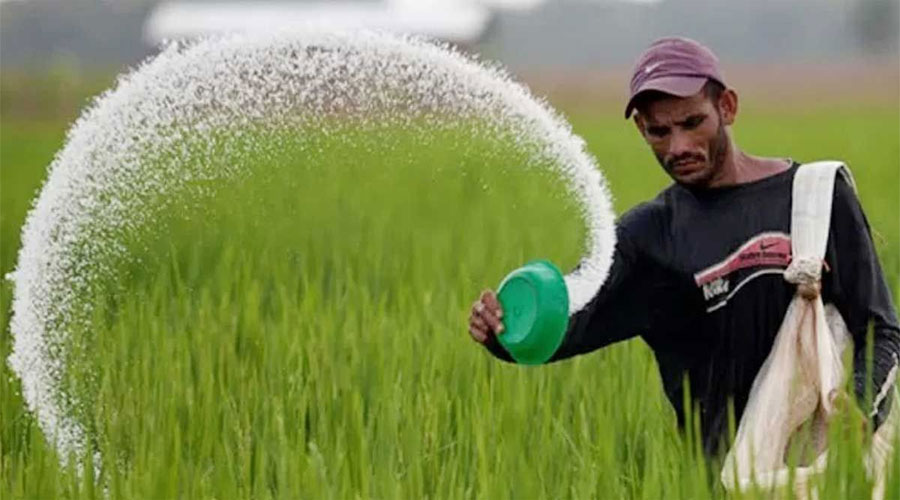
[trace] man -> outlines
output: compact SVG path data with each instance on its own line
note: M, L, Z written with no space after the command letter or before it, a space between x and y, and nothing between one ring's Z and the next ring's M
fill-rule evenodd
M635 112L634 124L674 183L651 201L640 204L623 215L617 225L618 240L609 277L589 304L571 317L563 343L550 361L561 360L639 335L650 345L658 363L664 389L683 426L683 381L687 375L691 396L699 409L703 447L709 455L721 452L728 426L728 404L733 401L736 418L740 419L755 377L771 349L795 287L782 278L791 257L790 225L792 181L799 164L789 159L758 157L741 151L730 130L738 112L738 95L724 83L715 54L697 42L682 38L664 38L653 43L638 59L630 84L630 97L625 110L626 120ZM876 256L868 225L852 187L841 177L836 181L822 289L823 302L834 304L846 322L854 342L854 384L862 408L868 381L876 394L900 359L900 329L886 282ZM486 290L473 305L469 322L470 335L498 358L513 361L495 337L503 332L502 311L493 292ZM864 410L875 428L886 418L891 398L883 398L875 411ZM874 357L871 375L866 373L867 341L871 324Z

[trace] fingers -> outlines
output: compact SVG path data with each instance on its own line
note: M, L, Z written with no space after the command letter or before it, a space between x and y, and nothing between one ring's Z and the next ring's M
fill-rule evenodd
M500 319L502 316L502 309L494 294L489 290L485 290L479 299L473 303L470 319L470 330L474 328L477 333L473 333L473 337L481 337L481 332L486 336L491 333L498 334L504 332L504 327Z
M470 320L470 325L485 333L489 330L489 327L485 321L479 316L473 316Z
M496 334L503 333L504 327L502 323L498 317L486 306L482 311L480 316L482 320L486 323L490 330Z
M483 344L487 341L489 328L482 318L478 311L484 308L480 301L476 300L472 305L472 312L469 316L469 333L475 341Z
M481 343L485 343L487 340L487 334L482 330L470 324L469 329L470 336L477 342Z
M477 308L480 315L494 333L498 334L504 332L504 327L501 321L503 314L502 309L494 293L490 290L485 290L477 303L481 305Z
M485 290L482 294L480 300L491 312L495 317L499 318L503 318L503 313L502 308L493 291L489 290Z

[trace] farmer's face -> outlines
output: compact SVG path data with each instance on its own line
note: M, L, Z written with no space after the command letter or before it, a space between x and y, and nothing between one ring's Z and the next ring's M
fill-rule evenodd
M722 97L715 103L702 91L694 96L683 98L672 96L659 99L649 103L635 116L635 121L642 135L667 173L677 182L684 185L701 186L708 185L722 169L730 144L730 137L725 127L733 123L735 110L731 106L734 93L730 89L723 92Z

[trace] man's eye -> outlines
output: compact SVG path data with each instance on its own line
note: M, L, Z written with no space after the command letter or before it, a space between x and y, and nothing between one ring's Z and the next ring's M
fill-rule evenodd
M703 121L705 117L698 116L696 117L692 117L685 121L683 125L685 129L693 129L699 126Z
M662 137L668 133L668 127L648 127L647 131L649 135L657 137Z

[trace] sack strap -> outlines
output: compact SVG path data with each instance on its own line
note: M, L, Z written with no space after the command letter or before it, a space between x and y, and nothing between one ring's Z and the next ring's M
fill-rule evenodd
M798 291L805 299L812 300L819 296L822 264L824 260L830 224L835 177L839 171L855 191L855 183L849 169L844 163L837 161L821 161L800 165L793 180L791 227L792 259L784 275L786 281L798 285Z

